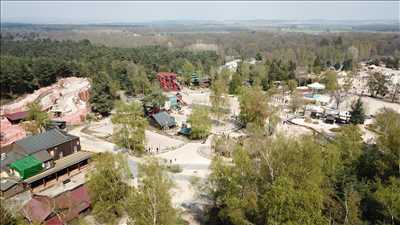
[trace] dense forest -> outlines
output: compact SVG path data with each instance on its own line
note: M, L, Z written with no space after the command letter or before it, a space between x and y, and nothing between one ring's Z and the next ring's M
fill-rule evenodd
M126 86L128 64L139 65L143 66L146 75L151 82L154 78L157 71L170 71L179 72L179 70L185 62L189 62L194 65L201 71L209 71L210 67L220 64L221 60L215 52L209 51L194 52L186 50L182 50L158 46L149 46L134 48L115 48L93 45L87 40L77 42L69 41L53 41L49 39L43 39L35 40L29 39L17 41L13 39L13 36L3 36L1 40L1 78L0 83L2 84L1 93L4 98L12 98L19 95L30 92L44 86L50 85L55 82L57 78L67 76L98 77L99 74L105 74L111 80L117 81L118 85L124 87Z
M208 75L212 73L211 69L220 65L230 57L243 58L255 57L259 60L270 60L265 64L272 65L271 70L282 68L291 71L295 69L307 72L318 72L331 66L348 70L357 62L384 56L399 57L400 41L400 35L393 33L324 33L319 35L302 33L294 33L242 31L227 33L176 33L164 34L160 37L156 37L157 41L151 41L155 35L148 36L144 34L130 41L135 46L140 42L141 46L132 48L110 47L120 40L115 37L129 35L124 33L117 35L113 35L114 38L100 45L86 39L78 41L43 39L40 33L17 33L3 32L1 38L1 84L4 85L1 90L2 98L12 98L50 84L54 83L58 77L74 75L88 77L96 76L101 72L105 72L116 85L128 90L127 65L132 64L143 66L150 82L154 79L155 73L159 71L173 71L179 73L184 70L185 64L190 63L195 71Z

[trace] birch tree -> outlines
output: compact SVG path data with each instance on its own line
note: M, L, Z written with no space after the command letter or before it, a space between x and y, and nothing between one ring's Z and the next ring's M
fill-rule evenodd
M137 190L132 190L127 199L127 212L129 219L129 225L177 225L177 211L172 207L170 191L173 186L172 182L163 169L161 164L155 159L149 159L144 163L139 165L139 182Z
M143 110L141 104L137 102L134 102L130 104L120 102L117 104L116 113L111 117L112 122L116 125L113 136L114 141L118 146L129 149L132 153L136 154L140 154L144 152L145 136L145 130L147 126L147 122L143 115Z

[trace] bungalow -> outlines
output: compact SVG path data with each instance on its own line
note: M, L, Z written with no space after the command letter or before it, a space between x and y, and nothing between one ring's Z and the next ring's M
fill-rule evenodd
M5 115L5 116L11 123L12 124L17 124L26 119L28 115L29 114L25 111L19 111L21 112L10 113Z
M2 177L0 180L0 196L4 198L8 198L13 196L24 191L24 187L23 186L17 179L11 178Z
M71 135L61 130L54 128L40 134L27 137L23 139L17 141L12 144L16 147L20 149L28 155L31 155L41 151L46 151L52 156L53 160L57 160L73 153L81 150L79 139L79 137Z
M157 125L159 127L162 129L166 129L171 128L176 126L176 122L174 117L170 116L169 114L164 111L163 111L156 113L151 116L153 120Z

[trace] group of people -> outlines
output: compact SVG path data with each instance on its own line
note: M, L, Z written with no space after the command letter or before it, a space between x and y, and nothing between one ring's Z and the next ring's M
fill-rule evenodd
M156 147L155 149L151 147L147 147L149 148L145 148L145 153L154 154L158 154L160 149L158 148L160 147Z

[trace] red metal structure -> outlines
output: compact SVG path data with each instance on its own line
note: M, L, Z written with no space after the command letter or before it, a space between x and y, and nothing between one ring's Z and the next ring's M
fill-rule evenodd
M177 84L176 76L178 76L174 73L166 72L160 72L157 74L157 78L160 84L161 88L165 91L179 91L180 89L180 87L178 83Z

